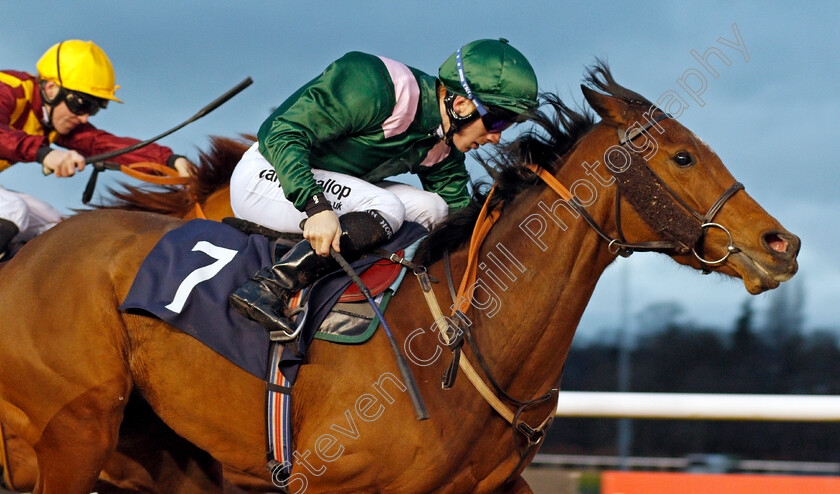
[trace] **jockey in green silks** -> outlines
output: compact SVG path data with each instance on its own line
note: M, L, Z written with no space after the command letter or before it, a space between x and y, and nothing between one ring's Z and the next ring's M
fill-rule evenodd
M453 210L467 205L470 199L464 153L488 143L498 144L503 130L526 119L537 106L537 78L529 61L505 40L482 39L462 46L441 65L437 78L385 57L356 52L349 52L283 102L259 128L258 141L243 156L231 178L231 206L236 216L282 232L302 233L305 239L272 266L264 268L231 295L230 304L242 314L263 324L280 342L295 330L285 311L289 296L337 267L328 255L331 247L351 260L387 240L407 219L431 228ZM417 174L424 190L384 179L406 172Z

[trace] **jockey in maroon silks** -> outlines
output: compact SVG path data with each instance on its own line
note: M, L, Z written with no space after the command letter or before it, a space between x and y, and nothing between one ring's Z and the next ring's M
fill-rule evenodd
M37 63L37 76L24 72L8 70L0 71L0 172L18 162L36 162L42 165L45 173L54 173L56 177L70 177L85 167L85 157L123 148L140 141L116 136L92 126L88 120L111 101L122 102L113 95L116 88L113 67L105 52L91 41L68 40L52 46ZM0 258L12 243L24 243L62 220L59 211L45 202L29 195L0 187ZM141 149L113 159L124 164L138 162L152 162L176 168L181 175L187 175L192 166L186 158L175 154L167 147L151 144ZM53 143L66 149L52 148Z

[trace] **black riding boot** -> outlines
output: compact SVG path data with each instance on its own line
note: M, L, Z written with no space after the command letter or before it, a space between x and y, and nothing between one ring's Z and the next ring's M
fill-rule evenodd
M294 324L286 313L288 300L295 292L315 282L318 278L338 267L334 260L317 255L308 241L304 240L291 249L276 264L260 269L253 278L241 286L230 295L229 300L231 306L243 315L258 322L271 332L273 340L290 341L295 330Z
M0 260L4 257L8 248L10 245L13 238L19 233L19 229L17 225L11 221L0 218Z
M305 239L294 247L272 266L262 268L255 276L232 293L229 298L230 305L241 314L260 323L271 333L271 340L284 342L294 340L295 327L287 313L287 304L290 297L298 290L310 285L326 274L339 268L338 264L330 257L319 256ZM341 239L341 252L349 263L356 259L367 250L387 240L391 235L391 230L384 218L374 211L348 213L340 218L344 233Z

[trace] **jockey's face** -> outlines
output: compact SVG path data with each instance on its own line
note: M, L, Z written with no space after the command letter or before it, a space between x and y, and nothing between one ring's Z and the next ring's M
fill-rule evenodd
M460 130L453 135L452 143L459 151L466 152L472 149L476 149L481 146L488 143L494 144L498 144L501 136L501 130L492 132L487 130L481 118L477 118L460 128ZM472 102L458 95L453 103L453 108L459 115L466 116L471 114L476 111ZM448 125L448 117L446 121Z
M493 144L498 144L502 136L502 130L497 130L492 132L488 131L480 117L476 119L465 125L457 132L452 137L452 145L459 151L465 153L471 149L476 149L488 143ZM462 96L456 96L452 104L452 108L458 115L465 116L469 115L476 111L473 102ZM440 108L440 115L443 122L443 132L449 132L449 117L446 113L446 107L444 101L444 96L446 96L446 89L442 85L438 89L438 100Z
M68 134L74 130L79 124L87 123L90 116L89 114L77 115L70 111L65 101L62 101L53 107L52 116L52 126L59 134L64 135ZM45 90L49 98L55 98L58 94L60 87L52 81L46 83Z

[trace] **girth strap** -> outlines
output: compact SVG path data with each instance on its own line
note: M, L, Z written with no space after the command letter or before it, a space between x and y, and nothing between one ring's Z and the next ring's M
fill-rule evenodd
M176 170L167 166L151 162L140 162L127 165L118 165L121 172L134 178L146 182L161 185L185 185L189 180L189 178L180 176ZM149 173L143 170L150 170L157 173L155 174ZM106 165L105 168L114 169Z

